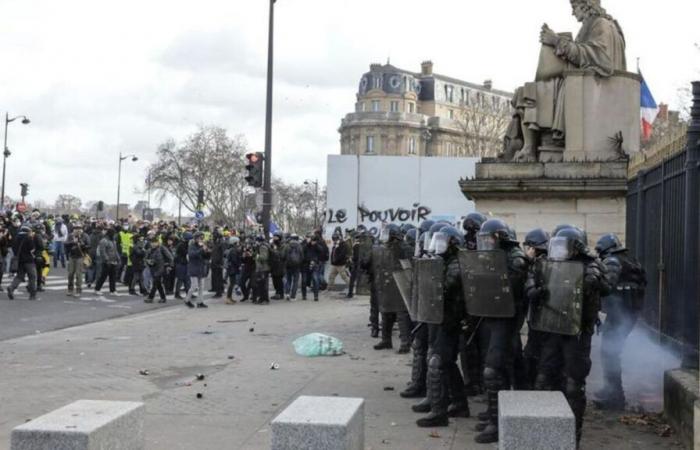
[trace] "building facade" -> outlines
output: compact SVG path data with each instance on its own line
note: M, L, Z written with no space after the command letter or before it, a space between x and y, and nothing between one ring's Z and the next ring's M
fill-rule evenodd
M494 89L490 80L480 85L433 73L433 62L422 62L421 73L416 73L397 68L391 65L371 64L370 71L362 76L356 97L355 112L348 114L342 121L339 131L341 135L341 155L428 156L463 157L468 156L494 156L500 150L503 135L511 117L511 93Z

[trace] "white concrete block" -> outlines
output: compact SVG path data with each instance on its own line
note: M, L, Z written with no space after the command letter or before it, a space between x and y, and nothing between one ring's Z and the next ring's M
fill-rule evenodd
M145 414L144 404L139 402L97 401L80 400L17 427L11 433L11 450L144 450L145 444L143 431Z
M357 398L325 397L300 396L279 415L272 422L272 450L364 450L364 400Z

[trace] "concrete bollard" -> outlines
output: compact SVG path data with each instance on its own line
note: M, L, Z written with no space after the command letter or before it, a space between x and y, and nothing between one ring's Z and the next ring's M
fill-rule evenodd
M546 391L500 391L499 396L499 450L576 450L575 423L575 418L564 395L560 392Z
M272 421L272 450L364 450L364 400L357 398L323 397L300 396Z
M80 400L14 428L11 435L11 450L145 450L144 432L145 409L143 403L135 402L101 401Z

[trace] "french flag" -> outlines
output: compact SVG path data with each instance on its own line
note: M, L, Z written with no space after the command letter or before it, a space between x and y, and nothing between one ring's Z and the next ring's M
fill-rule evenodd
M653 123L658 115L659 109L657 104L641 72L638 73L642 77L641 84L641 124L642 138L646 141L651 138L653 127Z

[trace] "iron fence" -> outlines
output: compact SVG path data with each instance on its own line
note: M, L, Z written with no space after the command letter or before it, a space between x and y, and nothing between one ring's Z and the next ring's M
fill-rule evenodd
M657 333L661 341L683 352L684 366L698 366L700 289L700 170L700 83L694 83L694 106L688 136L688 144L682 152L668 157L653 167L640 171L629 181L627 199L627 246L643 265L647 273L648 283L644 307L642 314L644 322Z

